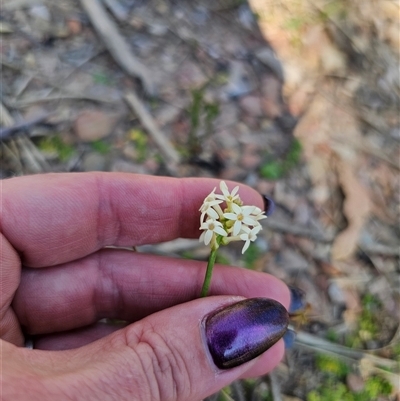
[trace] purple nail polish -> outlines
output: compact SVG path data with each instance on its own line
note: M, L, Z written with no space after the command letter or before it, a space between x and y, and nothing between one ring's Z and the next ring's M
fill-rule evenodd
M238 366L251 360L263 353L278 341L284 334L287 328L289 321L288 311L278 302L272 299L260 298L253 298L244 300L224 308L216 311L207 317L205 323L205 331L207 342L211 355L216 366L221 369L228 369Z
M289 308L289 313L295 313L300 311L306 308L305 295L304 291L300 289L295 287L289 286L289 288L291 295L291 300Z
M262 195L264 202L264 208L265 214L266 216L270 216L274 211L275 209L275 205L274 201L265 195Z

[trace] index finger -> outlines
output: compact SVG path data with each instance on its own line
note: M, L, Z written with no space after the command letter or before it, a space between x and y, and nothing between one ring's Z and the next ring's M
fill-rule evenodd
M180 179L120 173L65 173L18 177L3 181L2 186L1 230L17 251L21 254L24 265L32 267L50 266L74 260L92 253L105 246L130 246L156 243L171 240L179 237L192 238L199 236L199 209L205 197L219 184L219 180L204 178L184 178ZM239 195L245 203L263 208L263 201L261 195L251 188L240 184ZM235 184L227 182L230 190Z

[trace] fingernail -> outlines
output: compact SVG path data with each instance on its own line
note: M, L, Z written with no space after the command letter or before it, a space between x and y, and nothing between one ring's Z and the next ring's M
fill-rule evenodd
M291 349L293 346L297 335L295 331L291 329L287 329L287 330L283 336L283 340L285 345L285 349Z
M205 331L207 343L214 362L217 367L221 369L227 369L235 367L245 363L255 358L267 350L279 340L284 334L287 328L289 321L288 313L282 304L272 299L260 298L253 298L244 300L224 308L216 311L207 317L205 323Z
M306 306L305 297L305 293L304 291L300 289L295 287L289 286L289 288L291 295L291 300L290 304L289 309L288 308L289 313L294 313L304 309Z
M270 216L274 211L275 209L275 205L274 201L265 195L262 195L264 202L264 208L265 214L266 216Z

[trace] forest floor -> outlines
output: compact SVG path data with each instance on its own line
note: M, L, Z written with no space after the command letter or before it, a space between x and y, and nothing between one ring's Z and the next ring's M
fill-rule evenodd
M238 247L225 247L219 262L267 272L302 290L309 305L305 314L292 321L298 336L282 362L269 376L235 383L209 400L353 401L394 400L400 388L399 366L400 350L400 268L400 178L400 3L388 0L302 0L201 0L191 1L155 0L3 0L0 19L2 77L0 110L1 178L37 173L77 171L112 171L181 177L204 176L243 182L276 200L276 212L264 222L265 231L242 258ZM175 241L138 250L206 260L205 250L198 241Z

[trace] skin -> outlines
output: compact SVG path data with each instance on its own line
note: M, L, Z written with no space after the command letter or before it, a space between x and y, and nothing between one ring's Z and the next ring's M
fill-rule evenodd
M103 249L107 246L129 247L162 242L180 237L195 238L199 236L199 208L204 198L219 184L218 180L197 178L177 179L114 173L80 173L76 174L54 174L20 177L1 181L0 224L0 291L0 349L1 353L0 398L4 400L100 400L177 401L200 400L224 387L237 378L262 375L274 368L283 356L283 341L279 342L257 359L233 369L220 371L213 364L204 341L201 323L208 314L220 307L249 297L266 297L276 299L288 308L290 296L288 289L280 280L267 274L226 266L216 266L209 297L197 300L204 276L206 263L134 252L122 249ZM262 197L251 188L241 185L239 192L244 203L263 207ZM97 322L104 317L125 320L132 324L111 326ZM24 335L35 336L35 350L24 348ZM228 183L230 190L236 184Z

